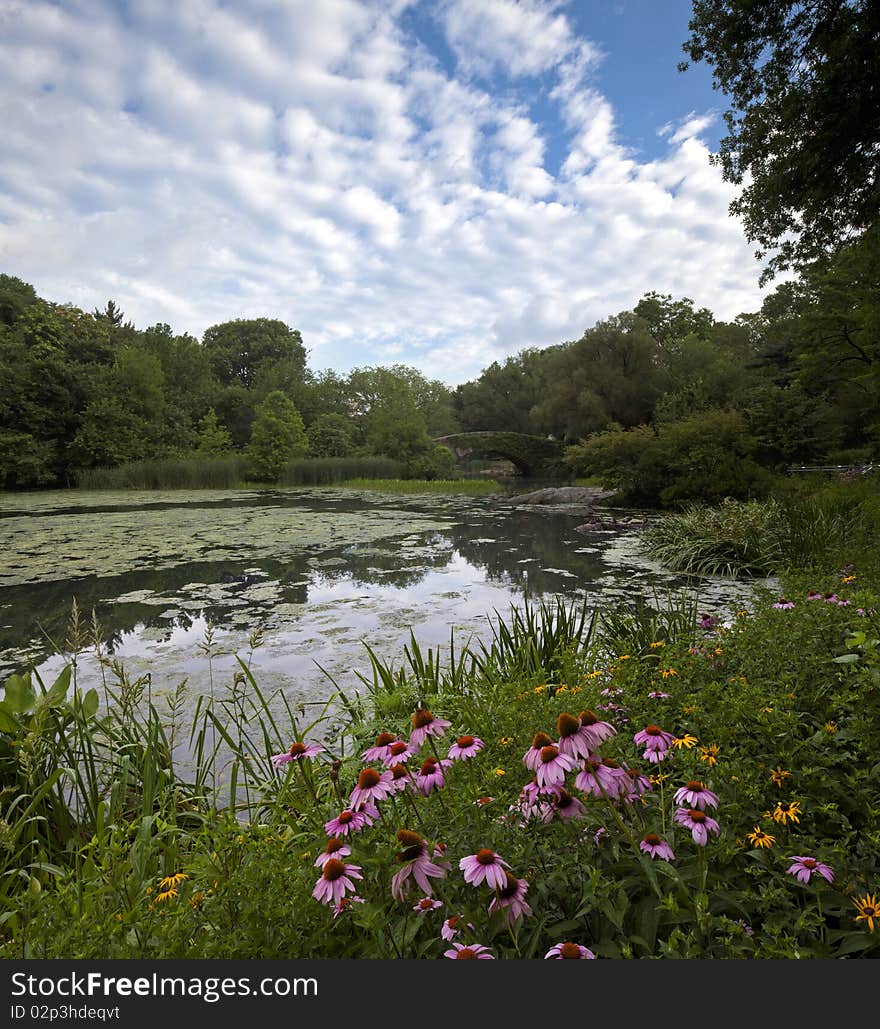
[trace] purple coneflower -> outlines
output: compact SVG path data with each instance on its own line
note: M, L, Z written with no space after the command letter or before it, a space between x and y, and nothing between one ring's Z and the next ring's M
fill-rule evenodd
M631 787L626 771L614 759L600 759L595 754L583 762L583 768L575 778L575 787L580 790L591 793L597 797L607 796L613 798L629 794Z
M652 691L646 695L651 699L670 699L670 694L666 692L662 691Z
M442 788L445 784L444 769L453 763L447 759L442 760L432 757L427 757L413 777L417 789L427 797L435 789Z
M568 821L574 819L586 817L587 811L585 805L577 798L568 793L565 789L559 788L558 792L553 802L555 809L562 821Z
M429 911L435 910L442 907L442 902L429 896L425 896L412 909L420 914L424 914Z
M689 809L681 807L676 810L674 817L675 822L684 826L689 829L695 842L702 846L706 845L709 831L719 834L719 827L717 822L700 809Z
M645 746L643 758L653 763L657 763L665 758L665 754L673 739L672 734L663 730L654 724L649 724L645 729L635 734L633 739L636 744Z
M414 752L410 745L407 741L395 740L388 747L388 751L383 763L389 768L398 764L405 763L409 758L413 756Z
M655 834L649 833L644 837L640 843L640 850L650 855L652 859L658 857L664 860L671 861L675 859L675 855L668 843Z
M837 604L839 599L837 595L834 593L825 592L822 596L823 601L826 603L830 603Z
M718 625L720 621L719 617L701 612L699 623L699 627L703 629L711 629Z
M403 902L406 892L405 884L410 875L425 895L432 896L431 878L445 878L450 867L447 862L435 863L428 856L428 846L426 841L416 833L404 829L397 832L396 837L403 848L396 856L397 861L403 865L391 880L391 891L394 899Z
M351 849L340 837L331 837L314 863L316 867L321 867L332 858L341 859L351 854Z
M815 600L822 599L823 594L819 591L815 590L809 590L806 596L806 600Z
M546 733L540 732L534 735L530 746L523 756L523 762L528 769L532 771L536 771L541 759L541 752L544 747L552 745L553 741Z
M718 808L718 797L700 781L692 780L675 792L674 797L675 803L682 805L686 804L693 808L704 810L708 807Z
M794 863L787 870L787 874L793 875L801 882L808 883L814 873L823 877L830 883L834 880L833 870L827 865L819 862L808 856L794 856L789 859Z
M414 788L412 780L411 774L404 764L400 763L389 767L388 770L392 777L392 793L399 793L405 791L408 785Z
M782 597L772 604L773 609L788 610L792 609L796 606L793 601L790 601L783 597Z
M630 801L634 800L646 793L651 791L653 787L649 778L633 769L626 768L625 771L628 781L624 780L623 782L627 787L626 799Z
M455 936L459 935L461 931L460 924L460 916L453 915L445 920L441 929L441 936L445 941L449 942L453 940ZM468 928L474 932L474 926L468 922Z
M586 709L580 712L579 717L581 728L587 739L591 750L597 750L602 743L616 734L617 730L609 723L600 719L592 710Z
M555 945L545 955L545 959L595 959L595 954L585 946L571 942L566 942Z
M452 959L494 959L494 955L490 953L486 946L479 944L468 944L468 945L453 943L452 948L444 952L444 957Z
M292 761L297 761L305 758L310 759L320 753L325 751L326 748L317 743L312 743L307 745L300 742L294 742L286 752L280 754L272 755L270 759L273 765L278 768Z
M546 786L539 786L536 778L522 787L517 803L511 807L510 811L518 811L522 816L521 825L525 825L529 819L537 819L545 823L551 822L555 814L554 801L559 795L561 789L558 785Z
M343 898L348 890L355 893L356 889L353 879L362 879L359 866L348 864L335 858L331 858L323 865L322 874L315 886L312 895L316 899L325 904L330 903L338 904Z
M377 737L374 745L363 752L361 756L366 762L386 764L390 745L396 741L397 737L391 733L381 732Z
M581 724L580 719L568 713L564 712L557 717L557 729L559 733L558 746L559 752L576 760L588 757L594 748L593 743L593 738Z
M333 907L333 915L334 919L338 918L341 914L350 909L351 905L355 903L365 903L364 899L355 894L354 895L344 897Z
M459 737L456 741L450 748L448 754L449 759L454 760L466 760L471 758L481 751L485 744L481 739L470 735L464 735Z
M429 710L425 708L420 708L412 716L413 729L409 738L410 747L418 751L429 735L438 738L443 736L446 730L452 722L437 717Z
M528 882L524 879L518 879L509 872L505 872L505 885L500 888L496 888L495 895L488 908L488 914L492 914L496 911L503 911L508 925L513 925L517 919L531 916L532 910L524 898L528 888Z
M466 856L459 861L459 868L463 871L465 881L475 887L485 881L491 886L496 889L502 888L506 883L504 868L509 868L509 864L492 850L484 848L477 851L474 855Z
M378 815L378 809L373 805L368 803L359 808L352 807L344 810L338 815L324 824L324 828L329 837L334 837L344 836L350 833L359 831L366 826L371 826Z
M541 748L540 759L535 769L538 786L561 785L565 780L566 772L573 770L577 767L575 759L559 752L559 747L552 744Z
M394 792L392 775L387 771L380 773L376 769L368 768L362 770L359 774L356 787L352 791L349 798L350 806L355 807L367 803L373 803L384 799Z

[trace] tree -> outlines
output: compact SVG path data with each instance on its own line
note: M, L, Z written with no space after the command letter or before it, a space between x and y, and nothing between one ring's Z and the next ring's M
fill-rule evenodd
M212 407L198 422L197 431L197 440L196 449L200 454L209 455L215 455L227 453L232 450L232 438L228 430L218 419L215 411Z
M253 389L260 373L266 377L268 366L289 361L284 377L290 380L292 368L301 381L305 371L306 353L299 331L292 329L279 320L260 319L238 319L212 326L204 332L202 342L210 354L215 374L223 385L239 384Z
M724 114L728 132L713 160L721 166L726 180L745 187L729 208L743 219L748 240L758 243L757 257L776 250L760 280L764 283L786 268L799 267L834 251L876 222L880 211L878 168L880 161L880 4L871 0L694 0L689 39L682 46L691 62L705 61L713 69L713 86L728 95L733 106ZM683 61L678 70L685 71L689 62Z
M328 413L319 416L307 429L310 456L319 457L344 457L350 455L354 447L354 441L357 430L351 420L340 414Z
M308 444L302 419L292 401L282 391L272 391L256 408L251 437L246 453L253 472L261 481L276 481L289 460L306 455Z

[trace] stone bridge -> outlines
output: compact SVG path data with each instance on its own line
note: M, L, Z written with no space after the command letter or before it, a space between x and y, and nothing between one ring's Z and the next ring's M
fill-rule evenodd
M478 431L459 433L436 438L433 442L448 447L459 460L471 457L501 457L513 463L518 473L526 477L541 477L556 478L565 474L562 459L565 444L547 437L511 432Z

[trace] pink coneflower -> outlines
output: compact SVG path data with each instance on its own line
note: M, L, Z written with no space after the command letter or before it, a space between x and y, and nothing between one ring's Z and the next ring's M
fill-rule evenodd
M272 755L270 759L273 764L277 769L290 762L304 759L310 759L320 753L325 751L326 748L319 744L314 742L307 745L300 742L294 742L286 752L280 754Z
M518 919L531 916L532 910L524 898L528 888L528 882L524 879L518 879L509 872L505 872L505 885L500 888L496 888L495 895L488 908L488 914L492 914L496 911L503 911L507 924L512 926Z
M641 851L650 855L652 859L658 857L667 861L671 861L675 859L674 853L668 843L655 834L649 832L642 840L639 845Z
M491 849L485 848L479 850L476 854L464 857L459 862L459 868L463 871L465 881L476 887L485 881L496 890L502 888L506 882L504 868L509 868L509 864Z
M441 929L441 936L445 941L449 942L453 940L455 936L459 935L461 931L460 924L460 916L453 915L445 920ZM473 932L475 927L469 922L467 927Z
M555 945L545 955L545 959L595 959L595 954L585 946L571 942L566 942Z
M468 945L453 943L453 948L444 952L444 957L452 959L494 959L494 955L490 953L487 947L483 945L473 943Z
M373 805L368 803L358 809L354 807L343 810L339 815L324 824L325 832L331 837L338 837L359 831L366 826L371 826L379 814L378 809Z
M322 867L329 860L333 858L340 859L351 855L351 849L340 837L331 837L314 863L316 867Z
M568 713L564 712L557 717L557 729L559 733L558 746L559 752L574 759L585 758L595 749L593 736L581 725L580 719Z
M427 797L435 789L442 788L445 784L444 769L453 763L447 759L442 760L432 757L427 757L413 777L417 789Z
M568 821L574 819L586 817L587 812L586 808L580 800L570 794L565 790L560 788L553 802L555 809L562 821Z
M634 742L645 747L643 758L655 764L664 759L665 754L673 739L672 734L663 730L654 724L649 724L645 729L635 734L633 738Z
M676 810L674 817L675 822L684 826L689 829L695 842L702 846L706 845L709 831L719 834L719 824L700 809L689 809L681 807Z
M485 744L481 739L470 735L464 735L459 737L456 741L450 748L448 754L449 759L454 760L466 760L471 758L481 751Z
M653 787L649 778L633 769L625 769L628 782L624 780L623 782L627 787L626 799L631 801L636 799L647 792L651 791Z
M413 756L414 751L407 741L395 740L388 747L388 751L386 757L383 762L389 768L395 765L405 763L409 758Z
M401 763L389 766L388 771L392 777L392 793L399 793L405 791L408 785L414 788L410 772L404 764Z
M617 730L609 723L600 719L592 710L586 709L580 712L579 717L582 732L586 735L591 750L597 750L602 743L616 734Z
M794 856L789 859L794 863L787 870L787 874L794 875L800 882L808 883L814 873L823 877L830 883L834 881L834 872L828 865L818 862L814 858L806 856Z
M394 792L393 779L390 772L386 771L381 773L373 768L362 769L358 777L357 784L350 794L349 802L352 807L357 807L366 803L374 803L384 799Z
M717 616L701 613L698 624L701 629L709 629L713 628L719 624L720 620Z
M553 745L553 740L546 733L540 732L534 735L530 746L523 756L523 762L528 769L532 771L536 771L541 759L541 752L545 746Z
M809 590L806 596L806 600L815 600L822 599L822 592L815 590Z
M523 786L516 804L511 807L510 811L518 811L522 816L521 825L525 825L528 820L535 818L545 823L552 821L555 813L554 801L559 795L561 788L555 785L547 786L539 786L536 779Z
M559 752L559 748L552 744L541 748L540 759L536 767L536 779L539 786L554 785L561 785L565 780L566 772L574 770L577 766L575 759Z
M351 905L355 903L365 903L364 899L355 894L355 895L343 897L333 908L333 915L334 919L338 918L341 914L350 909Z
M788 610L792 609L796 606L793 601L790 601L783 597L782 597L772 604L773 609Z
M435 910L442 907L442 902L429 896L425 896L413 907L413 910L421 914L425 914L429 911Z
M378 735L374 745L363 752L361 756L366 761L372 763L379 763L386 764L388 755L389 746L397 740L397 737L391 733L383 732Z
M343 898L347 891L355 892L356 888L353 879L362 879L359 866L348 864L335 858L330 858L323 866L321 877L315 885L312 896L321 902L338 904Z
M675 792L674 797L675 803L682 805L686 804L693 808L704 810L708 807L718 808L718 797L700 781L692 780Z
M670 694L666 692L662 691L652 691L646 695L651 699L670 699Z
M420 708L412 716L413 729L409 738L410 747L414 750L419 750L429 735L438 738L443 736L446 730L452 722L437 717L429 710L425 708Z
M403 848L396 856L397 861L403 865L391 880L391 891L394 898L402 902L405 898L408 880L411 876L425 895L432 896L431 878L445 878L450 867L447 862L435 863L428 856L428 846L426 841L416 833L404 829L397 832L396 837Z
M631 785L625 769L612 759L600 759L595 754L583 762L583 768L575 779L575 787L580 790L591 793L597 797L607 797L616 798L630 793Z
M837 604L839 599L837 595L833 593L826 592L822 596L823 601L826 603L830 603Z
M837 599L837 606L850 606L851 602L847 599Z

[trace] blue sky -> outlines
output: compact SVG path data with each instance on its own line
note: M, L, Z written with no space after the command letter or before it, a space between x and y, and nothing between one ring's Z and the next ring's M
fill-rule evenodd
M140 329L161 321L199 338L208 326L237 317L276 317L301 331L314 371L405 363L453 386L521 349L575 339L599 320L630 308L649 290L689 297L724 319L761 306L760 266L728 206L735 193L709 159L723 133L724 100L703 64L679 74L691 3L674 0L185 0L0 0L0 112L5 128L0 163L0 271L28 280L42 297L90 310L113 298Z

